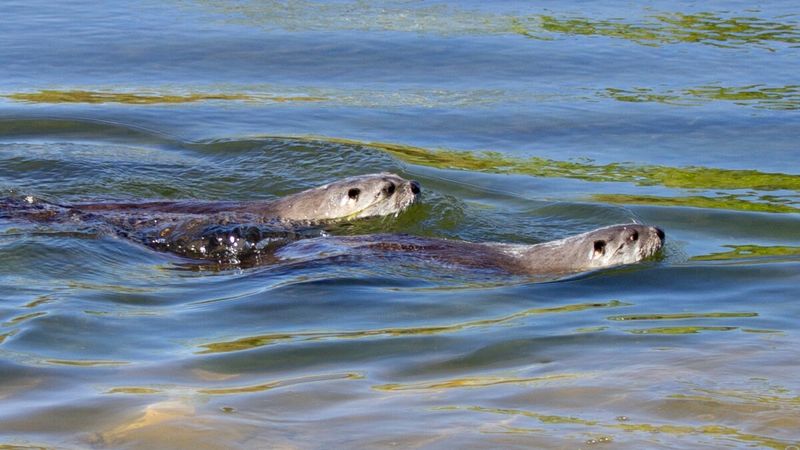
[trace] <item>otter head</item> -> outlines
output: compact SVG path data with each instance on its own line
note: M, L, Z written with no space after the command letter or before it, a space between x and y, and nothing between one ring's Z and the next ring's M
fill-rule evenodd
M289 196L275 202L276 214L283 219L303 221L332 220L345 220L375 216L396 215L414 202L421 192L419 182L406 180L392 173L377 173L350 177Z
M586 269L602 268L634 263L638 262L655 254L663 245L665 238L664 232L657 227L635 224L617 225L594 230L574 237L580 247L580 251L587 258Z

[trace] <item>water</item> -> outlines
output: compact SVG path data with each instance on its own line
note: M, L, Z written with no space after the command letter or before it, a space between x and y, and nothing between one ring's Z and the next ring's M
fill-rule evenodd
M324 262L300 266L213 270L87 228L0 221L0 446L76 448L385 448L795 448L800 445L798 289L800 282L800 84L800 11L794 2L776 1L761 6L732 0L697 4L584 2L273 2L269 1L73 2L54 8L48 1L11 1L0 6L0 189L67 202L151 198L245 199L273 198L349 175L384 170L421 181L424 200L398 217L334 227L335 234L398 232L458 239L534 243L634 219L666 229L668 245L656 261L544 283L418 264L410 260Z

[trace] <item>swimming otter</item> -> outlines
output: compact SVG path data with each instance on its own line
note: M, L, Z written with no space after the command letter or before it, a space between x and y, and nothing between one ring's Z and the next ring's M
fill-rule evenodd
M376 216L396 215L414 202L421 190L418 182L406 180L392 173L382 173L353 176L347 178L271 201L251 201L239 202L221 201L217 202L185 201L165 201L130 203L86 203L70 205L70 208L86 212L117 212L144 211L158 213L199 214L204 215L222 213L247 213L262 222L282 221L315 223L323 221L346 220Z
M336 237L321 237L294 242L277 250L276 256L284 261L299 260L311 260L344 256L367 257L395 255L468 268L479 268L523 275L563 275L635 263L654 255L663 245L665 238L664 232L657 227L634 224L626 224L601 228L566 238L533 245L497 243L477 243L444 239L418 237L405 235L379 235Z
M324 223L379 216L396 215L408 207L419 197L421 190L419 183L404 179L392 173L378 173L350 177L272 201L216 202L187 200L183 201L156 201L136 203L81 203L64 205L47 202L29 196L0 199L0 218L23 219L35 222L66 223L109 228L112 232L159 250L168 251L189 257L234 262L253 253L260 253L269 243L290 241L303 235L318 236L320 230L312 228Z

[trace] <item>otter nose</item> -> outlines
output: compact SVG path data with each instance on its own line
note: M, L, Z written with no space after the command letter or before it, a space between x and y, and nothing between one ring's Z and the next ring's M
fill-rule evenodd
M662 242L662 244L665 240L665 234L663 230L657 227L653 227L655 231L656 234Z
M421 188L419 183L416 181L412 181L414 180L410 181L410 188L412 193L416 195L420 193L421 192Z

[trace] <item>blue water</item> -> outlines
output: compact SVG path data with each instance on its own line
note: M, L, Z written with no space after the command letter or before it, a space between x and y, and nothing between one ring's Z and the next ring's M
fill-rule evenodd
M712 1L700 4L584 2L274 2L268 1L52 2L11 0L0 7L0 189L3 195L35 195L60 202L153 199L271 199L350 175L387 170L422 183L423 200L396 218L371 220L334 227L332 234L395 232L469 240L535 243L633 219L664 228L668 244L658 257L642 264L546 282L422 264L409 258L215 270L84 227L0 219L0 446L71 448L688 448L790 448L800 445L799 369L800 265L800 8L793 2Z

